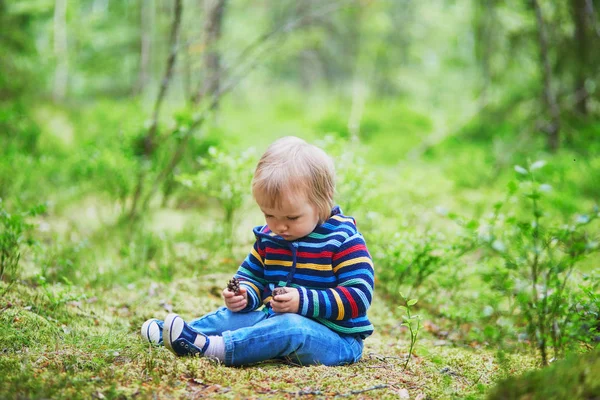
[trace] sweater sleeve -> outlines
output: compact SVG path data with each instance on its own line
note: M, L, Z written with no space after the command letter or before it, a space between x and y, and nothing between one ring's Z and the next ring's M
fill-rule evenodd
M331 289L319 290L309 289L302 287L298 288L300 295L299 314L309 317L320 318L335 321L345 320L365 316L372 299L374 283L374 272L372 260L361 233L356 233L344 241L337 252L332 255L332 267L337 280L337 286Z
M262 301L261 294L264 290L266 282L264 278L264 262L265 254L264 249L260 247L259 239L257 239L251 251L236 272L235 277L239 279L240 283L247 291L248 305L240 312L247 312L255 310L262 305Z

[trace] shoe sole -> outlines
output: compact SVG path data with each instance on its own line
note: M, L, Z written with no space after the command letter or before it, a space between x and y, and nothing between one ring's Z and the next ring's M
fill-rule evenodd
M160 341L160 337L159 332L160 332L160 328L157 322L156 323L157 319L152 319L145 321L141 328L141 334L143 338L151 344L158 345ZM158 336L159 340L154 340L153 336Z
M184 320L176 314L168 314L164 321L163 330L163 342L166 348L176 355L178 355L172 347L172 342L178 338L179 338L184 326Z

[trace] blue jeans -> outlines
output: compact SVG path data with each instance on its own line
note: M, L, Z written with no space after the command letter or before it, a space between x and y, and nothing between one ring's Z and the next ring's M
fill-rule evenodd
M243 365L276 358L284 358L301 365L318 364L332 366L356 362L362 357L363 343L360 338L341 336L325 326L313 320L297 314L287 313L268 315L261 311L254 311L246 313L231 312L225 306L215 311L188 323L193 329L206 335L215 335L223 337L225 345L225 364L233 366Z

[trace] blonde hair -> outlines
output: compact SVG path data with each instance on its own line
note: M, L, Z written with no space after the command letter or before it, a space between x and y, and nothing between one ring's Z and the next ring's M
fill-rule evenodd
M278 139L271 144L258 162L252 182L252 194L259 205L270 208L280 208L285 201L305 195L310 203L316 208L320 221L323 222L329 218L334 204L335 180L335 172L333 161L323 150L296 137L289 136Z

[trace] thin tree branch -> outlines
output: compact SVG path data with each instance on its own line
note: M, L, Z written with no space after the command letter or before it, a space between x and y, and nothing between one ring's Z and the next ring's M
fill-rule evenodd
M277 33L286 34L303 25L304 21L309 18L313 20L339 9L343 5L348 5L350 1L344 0L321 8L313 13L307 14L293 20L262 35L256 40L245 48L236 59L238 62L232 64L238 68L230 67L230 71L237 69L239 72L232 74L228 82L224 85L213 95L208 103L203 109L195 118L185 134L183 135L166 167L161 171L155 180L150 190L144 198L141 209L145 209L159 186L169 174L170 175L182 158L187 144L196 130L200 128L208 118L212 110L222 97L236 87L252 70L258 66L263 58L263 54L266 53L275 42L268 41L275 36L278 40L282 40L282 36L277 36ZM256 54L251 58L252 53Z
M164 76L162 80L157 98L154 106L151 123L147 133L143 141L144 147L143 159L149 159L156 149L155 139L157 135L157 130L159 113L168 88L170 84L177 55L177 40L181 24L182 6L182 0L175 0L175 5L173 21L170 36L170 51ZM138 202L143 192L146 173L142 164L138 177L138 182L134 194L130 211L129 218L132 219L136 216Z
M148 155L152 154L155 149L154 141L157 131L158 118L162 104L173 75L173 71L177 55L177 40L181 24L182 6L182 0L175 0L174 20L171 28L169 44L170 50L164 77L161 81L159 92L156 100L153 112L152 122L145 140L145 154Z
M214 47L219 43L221 36L223 16L226 6L226 0L204 0L205 10L205 15L203 39L203 45L204 51L203 58L204 70L205 74L192 98L193 104L198 104L202 98L212 95L219 88L221 79L221 59L219 50Z
M351 0L344 0L329 4L313 11L313 12L302 15L261 35L252 43L245 48L236 58L232 65L241 65L245 59L247 59L252 52L265 43L272 37L279 34L286 34L304 25L308 21L317 20L341 8L350 4Z

